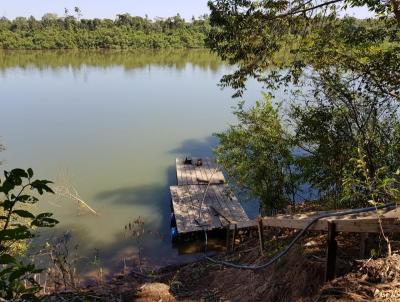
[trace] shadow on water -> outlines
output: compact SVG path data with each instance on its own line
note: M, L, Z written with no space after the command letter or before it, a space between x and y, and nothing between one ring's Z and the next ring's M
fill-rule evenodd
M171 165L166 169L166 181L165 185L152 185L150 184L141 186L137 186L122 188L101 192L96 197L99 203L106 203L110 205L119 204L131 206L134 212L135 207L142 206L151 207L153 211L163 214L170 212L170 199L169 186L176 183L176 176L175 167ZM170 217L167 215L161 215L161 219L158 223L163 227L170 224Z
M98 202L109 205L128 205L132 212L131 219L124 221L124 217L120 219L120 231L115 232L111 241L97 241L91 238L90 231L86 226L79 224L62 224L54 230L42 233L41 239L46 237L46 241L58 240L62 238L68 237L68 246L71 250L78 245L77 251L81 256L77 266L81 273L89 278L95 276L100 268L107 274L122 272L125 264L130 268L140 266L158 267L183 263L197 259L199 255L180 256L178 252L172 248L170 233L170 199L169 186L176 183L175 167L171 166L166 169L167 180L165 185L154 185L136 186L106 191L99 193L96 198ZM153 213L157 213L158 221L147 220L143 216L144 222L143 228L133 228L133 222L139 217L135 213L136 207L149 207ZM98 217L88 216L88 219L97 219L100 231L100 226L108 223L107 212ZM125 227L132 222L132 230ZM144 228L144 232L137 236L136 231L141 232ZM45 242L38 242L34 245L39 246ZM141 255L139 261L139 246Z
M179 156L191 156L195 157L208 156L213 156L213 150L218 144L218 138L214 136L209 136L202 139L188 139L182 142L182 144L176 148L169 151L169 153Z
M98 193L95 198L98 205L102 205L104 209L121 206L126 207L130 214L123 217L130 217L127 222L121 217L117 224L121 225L113 234L112 239L105 242L91 238L90 231L87 226L79 224L62 224L49 234L44 234L43 239L52 235L54 239L68 233L71 238L69 244L71 248L78 244L79 255L85 255L81 260L79 266L80 271L89 276L94 276L101 266L105 274L121 272L125 262L128 267L137 267L139 263L139 245L141 254L141 265L155 267L185 263L202 257L201 251L204 243L200 240L190 245L186 244L182 246L172 246L170 225L171 221L170 196L169 186L176 184L175 156L212 156L212 149L218 144L215 137L210 136L203 139L191 139L183 141L181 145L174 149L169 151L171 163L165 170L165 182L161 184L148 184L148 185L119 188ZM126 229L127 224L137 219L139 215L134 210L139 208L147 208L152 213L156 220L143 217L145 233L139 239ZM100 217L87 216L87 219L94 219L99 225L99 232L109 223L106 210ZM94 264L94 258L99 259L98 263ZM216 241L215 246L221 243Z
M179 251L172 247L170 225L171 221L170 194L169 187L176 184L176 172L174 162L174 156L212 156L212 150L218 143L217 137L209 136L202 139L189 139L182 142L180 146L167 152L171 155L171 163L165 171L166 179L164 184L159 184L127 187L101 192L96 197L97 202L109 205L127 205L132 209L133 215L132 220L136 218L134 213L136 207L149 207L159 217L157 221L145 221L145 227L152 233L141 242L143 259L143 263L148 263L151 265L167 265L181 263L198 258L200 255L195 253L191 255L180 255L182 250ZM125 238L123 228L129 222L121 221L121 233L117 234L114 243L97 247L100 251L100 258L104 258L106 262L105 267L115 267L115 263L119 262L118 269L122 264L122 259L128 257L130 253L137 254L137 241ZM191 247L188 247L189 250L199 250ZM76 241L83 242L79 238Z

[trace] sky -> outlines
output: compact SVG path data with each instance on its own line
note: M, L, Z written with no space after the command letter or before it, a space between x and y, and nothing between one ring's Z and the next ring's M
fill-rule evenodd
M176 15L177 12L186 19L190 19L193 15L197 17L201 15L209 12L207 5L207 0L110 0L19 0L0 0L0 15L12 19L18 16L22 16L27 17L32 15L36 18L40 18L47 12L56 13L61 16L64 15L64 8L68 8L71 12L76 5L81 9L84 18L109 18L114 19L117 14L124 13L130 13L131 15L144 16L147 14L150 18L161 17L168 17Z
M197 17L209 12L207 5L207 0L19 0L18 0L0 0L0 16L4 16L9 19L13 19L18 16L28 17L32 15L36 18L40 19L45 13L56 13L60 16L64 16L64 8L68 8L72 12L77 5L82 11L83 18L107 18L114 19L118 13L127 13L137 16L144 16L147 14L149 18L174 16L177 12L184 18L189 19L193 16ZM359 8L355 9L351 9L347 14L363 18L371 16L365 8Z

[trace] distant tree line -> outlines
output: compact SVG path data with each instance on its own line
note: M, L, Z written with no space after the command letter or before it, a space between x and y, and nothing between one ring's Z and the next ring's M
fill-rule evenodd
M161 48L203 48L205 38L210 28L208 17L205 15L198 18L194 17L188 22L178 14L174 17L150 19L146 17L133 16L127 13L117 15L116 20L106 19L84 19L80 10L77 6L72 14L65 8L65 15L60 17L52 13L47 13L39 21L32 16L28 18L20 17L10 20L4 17L0 18L0 49L115 49L148 48L156 49Z

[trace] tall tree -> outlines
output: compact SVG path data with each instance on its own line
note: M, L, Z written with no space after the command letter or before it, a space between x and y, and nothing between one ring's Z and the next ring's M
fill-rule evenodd
M224 59L238 66L234 73L224 76L221 83L236 89L236 96L241 96L246 86L246 79L252 77L263 83L265 88L272 90L282 86L291 91L296 100L291 106L288 120L292 130L293 148L304 150L296 156L296 166L305 182L310 183L337 206L353 189L358 199L352 205L366 204L371 190L361 197L355 186L345 186L348 175L365 179L352 164L356 158L365 164L368 179L372 179L383 171L389 179L396 173L399 162L397 154L400 145L399 140L400 62L400 22L396 9L396 1L383 2L379 1L280 1L220 0L208 2L212 12L210 18L213 28L208 37L207 44ZM339 18L345 7L367 5L371 12L380 15L377 19L361 20L349 17ZM275 157L273 153L262 156ZM254 160L262 163L262 157ZM227 147L226 140L221 143ZM226 150L222 147L216 151Z

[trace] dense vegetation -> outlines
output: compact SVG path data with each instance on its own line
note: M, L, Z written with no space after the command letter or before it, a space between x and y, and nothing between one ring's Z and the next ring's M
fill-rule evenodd
M208 2L212 11L210 18L213 27L208 38L208 45L224 59L239 66L235 73L223 77L221 84L237 89L236 96L240 97L246 86L246 80L252 77L263 83L271 96L247 111L241 103L236 113L240 121L224 133L218 134L222 142L216 151L220 162L233 177L237 184L252 195L260 198L265 209L280 208L307 195L309 189L320 192L320 200L328 207L359 207L371 204L399 201L400 133L399 105L400 95L400 19L397 0L385 2L340 0L316 5L309 1L228 1L221 0ZM339 18L339 6L361 6L366 4L373 13L379 14L379 19L361 20L349 17ZM304 192L304 183L312 187ZM285 103L285 110L279 107L279 103ZM280 87L280 93L275 92Z
M127 14L119 14L115 20L107 19L82 19L80 10L76 8L76 15L70 15L67 9L65 16L61 18L54 14L45 14L41 20L37 20L33 17L27 18L21 17L11 20L0 18L0 48L5 49L119 49L142 48L204 48L204 40L209 28L209 23L206 16L197 19L193 18L189 23L178 15L169 18L152 20Z

